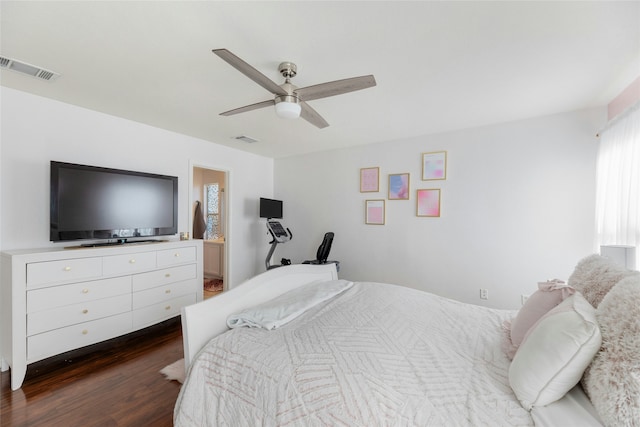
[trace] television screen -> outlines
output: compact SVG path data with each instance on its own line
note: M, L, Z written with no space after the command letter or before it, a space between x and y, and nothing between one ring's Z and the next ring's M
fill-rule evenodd
M283 202L279 200L276 200L264 198L260 198L259 213L260 218L283 218Z
M50 241L63 241L83 239L123 239L131 237L146 237L177 234L178 177L52 161L51 166L50 197Z

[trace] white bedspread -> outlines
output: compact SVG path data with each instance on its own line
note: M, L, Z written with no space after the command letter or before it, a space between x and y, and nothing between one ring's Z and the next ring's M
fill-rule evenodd
M234 329L213 339L194 361L176 404L174 420L176 426L523 426L534 424L529 413L522 408L508 385L508 360L500 349L501 324L511 313L456 302L410 288L374 283L356 283L353 287L337 297L317 306L281 328L270 331L262 329Z

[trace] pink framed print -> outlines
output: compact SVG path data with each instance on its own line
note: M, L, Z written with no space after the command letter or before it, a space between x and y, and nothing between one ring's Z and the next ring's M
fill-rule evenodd
M388 199L391 200L409 200L409 191L410 173L402 173L400 174L389 174Z
M446 180L447 158L447 151L441 151L439 152L430 152L422 154L422 180Z
M440 217L441 211L440 189L417 189L417 211L416 215L420 217Z
M360 192L379 192L379 167L370 167L368 168L360 168Z
M385 200L365 200L365 224L381 225L385 225Z

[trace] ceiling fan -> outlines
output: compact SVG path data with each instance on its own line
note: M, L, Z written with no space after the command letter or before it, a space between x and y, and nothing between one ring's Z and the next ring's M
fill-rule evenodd
M213 52L246 76L267 90L275 95L274 99L253 104L220 113L220 115L228 116L274 105L277 116L285 118L294 118L301 117L317 127L322 128L329 126L328 122L313 109L307 102L313 100L347 93L375 86L376 82L373 75L369 75L344 79L301 88L296 87L290 81L297 73L297 65L291 62L281 62L278 69L285 79L284 83L280 85L274 82L259 71L226 49L214 49Z

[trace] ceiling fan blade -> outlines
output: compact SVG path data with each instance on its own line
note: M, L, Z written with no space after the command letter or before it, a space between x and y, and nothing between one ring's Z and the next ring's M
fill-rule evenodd
M269 100L249 105L235 109L220 113L220 115L225 116L229 116L249 111L253 110L267 107L275 105L275 100Z
M368 76L363 76L344 79L296 89L295 92L301 100L308 101L333 96L355 91L372 87L377 85L373 75L366 75Z
M328 122L313 109L310 105L303 101L300 101L299 103L301 107L301 112L300 116L307 121L312 124L319 128L325 128L329 126Z
M287 92L274 82L249 64L226 49L215 49L211 51L231 65L246 76L270 92L277 95L287 95Z

